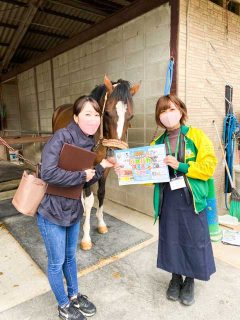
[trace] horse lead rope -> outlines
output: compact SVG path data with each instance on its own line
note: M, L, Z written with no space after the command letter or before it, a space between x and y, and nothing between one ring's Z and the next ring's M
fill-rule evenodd
M16 150L9 145L8 144L1 136L0 139L0 140L4 146L8 148L9 150L17 153L17 150ZM20 154L18 154L18 157L26 162L35 168L36 168L37 165L33 163L29 160L25 158Z
M103 117L104 113L107 100L107 91L104 98L104 103L101 116L100 129L100 134L99 141L103 139Z

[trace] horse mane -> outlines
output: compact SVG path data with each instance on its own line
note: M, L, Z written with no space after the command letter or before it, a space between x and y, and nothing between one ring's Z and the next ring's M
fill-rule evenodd
M123 101L126 105L128 102L132 104L132 96L130 93L130 84L129 82L125 80L120 79L116 81L118 82L110 82L114 85L117 84L117 85L112 92L110 96L110 98L111 98L117 101ZM105 95L107 90L104 84L102 84L97 86L91 91L90 96L94 98L96 101L100 102L101 100Z
M99 103L102 97L105 96L106 92L106 88L104 84L100 84L102 85L98 85L91 91L90 96L94 99Z

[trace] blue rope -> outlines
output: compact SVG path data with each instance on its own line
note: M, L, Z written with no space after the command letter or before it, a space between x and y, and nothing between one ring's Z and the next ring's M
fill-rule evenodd
M173 58L170 58L167 69L166 78L165 86L164 91L164 95L166 95L170 94L170 91L172 83L173 74L174 60Z
M223 141L224 141L226 155L226 159L229 169L231 176L233 176L233 171L234 155L235 139L235 134L238 126L238 122L234 114L230 113L228 113L224 119ZM227 193L231 192L230 189L230 184L228 176L226 174L225 183L225 191L224 189L225 195L225 201L226 207L228 210L227 201Z
M164 92L164 95L166 95L170 94L171 87L172 83L173 75L174 63L174 59L172 56L169 60L167 68L166 77ZM151 141L152 141L156 138L158 130L158 126L157 126L155 131L152 137Z

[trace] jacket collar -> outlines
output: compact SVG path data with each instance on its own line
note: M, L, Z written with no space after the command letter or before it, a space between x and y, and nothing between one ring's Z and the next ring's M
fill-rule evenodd
M163 134L155 139L154 142L154 144L161 144L163 143L167 133L166 129ZM189 130L189 127L184 125L181 125L180 129L182 134L185 136Z

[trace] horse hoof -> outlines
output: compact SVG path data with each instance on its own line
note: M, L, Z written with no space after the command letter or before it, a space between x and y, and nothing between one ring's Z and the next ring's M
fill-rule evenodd
M107 226L102 226L98 227L98 232L101 234L103 234L108 232L108 230Z
M92 243L90 242L85 242L81 241L80 246L81 249L85 251L90 250L92 247Z

